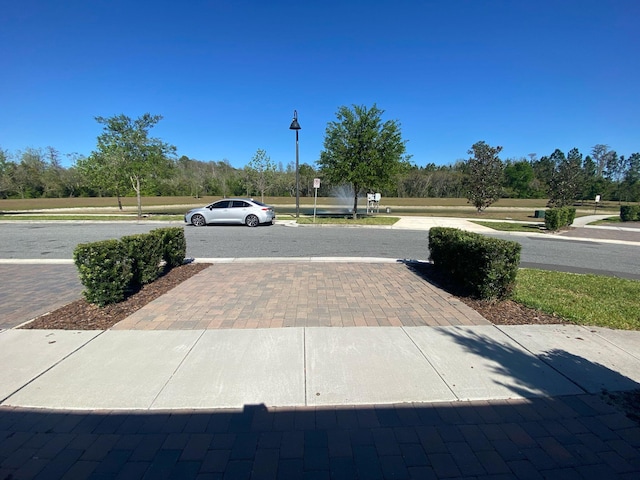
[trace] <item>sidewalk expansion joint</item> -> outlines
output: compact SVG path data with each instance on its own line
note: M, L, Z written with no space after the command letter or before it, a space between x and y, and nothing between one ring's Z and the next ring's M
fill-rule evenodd
M561 376L579 388L585 394L591 394L584 387L568 376L560 370L554 367L554 365L548 361L542 356L537 355L516 339L503 330L497 325L494 324L493 327L506 336L534 357L546 365Z
M106 332L106 330L102 331L79 346L38 374L14 391L9 394L4 398L0 398L0 405L1 405L10 398L14 395L22 390L34 382L45 374L50 371L65 360Z
M400 327L411 343L416 347L420 354L426 361L431 367L439 378L441 379L444 384L454 397L455 397L456 401L460 401L460 397L457 396L455 392L452 388L447 381L436 367L429 359L426 355L424 351L417 345L412 337L406 332L406 327L402 326L404 327Z

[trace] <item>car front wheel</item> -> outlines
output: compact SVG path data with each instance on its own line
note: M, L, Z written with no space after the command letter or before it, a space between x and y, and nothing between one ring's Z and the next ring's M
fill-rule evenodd
M259 224L259 220L257 216L255 215L248 215L245 220L245 224L250 227L257 227Z
M205 226L206 224L205 218L201 215L199 214L195 214L197 215L193 215L191 219L191 223L195 226Z

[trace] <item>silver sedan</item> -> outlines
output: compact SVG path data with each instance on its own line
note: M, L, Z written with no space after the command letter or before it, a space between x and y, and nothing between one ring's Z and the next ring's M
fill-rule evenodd
M230 199L222 199L206 206L188 211L185 215L184 219L187 224L191 224L195 226L204 226L208 224L244 224L251 227L255 227L261 224L269 223L273 223L275 219L275 212L273 207L252 199L247 199L234 198Z

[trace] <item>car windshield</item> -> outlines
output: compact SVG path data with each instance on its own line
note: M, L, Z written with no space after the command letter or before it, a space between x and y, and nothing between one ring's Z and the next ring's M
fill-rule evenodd
M265 206L267 205L261 202L256 200L253 200L251 201L257 205L261 206Z

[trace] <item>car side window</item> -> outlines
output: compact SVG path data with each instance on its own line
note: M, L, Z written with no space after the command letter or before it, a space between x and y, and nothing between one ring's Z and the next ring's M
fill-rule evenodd
M215 209L228 208L229 206L230 201L220 201L213 204L212 203L212 208Z
M241 201L233 201L232 209L233 208L245 208L250 206L247 202Z

